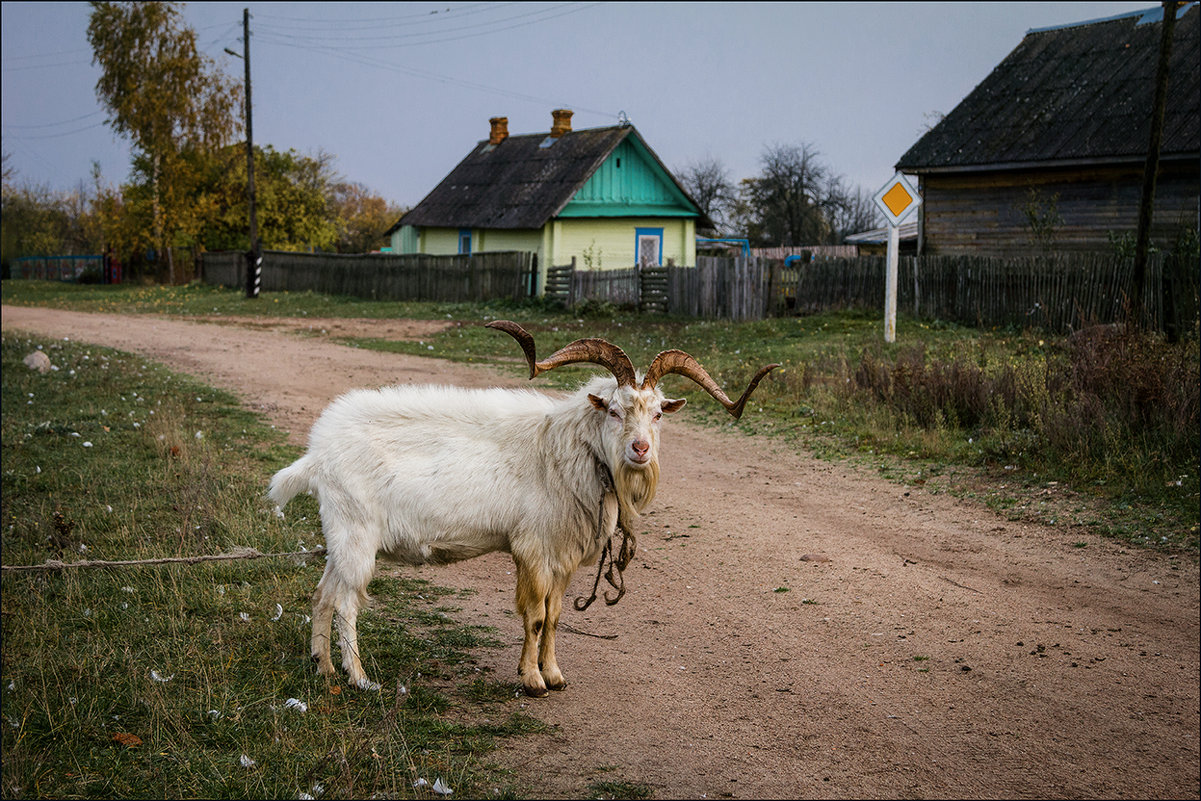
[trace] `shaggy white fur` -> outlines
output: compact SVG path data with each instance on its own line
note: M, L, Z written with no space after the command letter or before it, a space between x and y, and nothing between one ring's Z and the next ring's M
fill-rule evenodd
M327 553L325 572L314 594L311 652L321 674L334 673L330 650L331 625L336 616L343 666L352 685L371 687L358 654L356 620L378 555L408 564L447 563L499 550L511 553L517 568L517 606L526 634L518 669L527 695L540 696L566 685L555 658L555 632L567 586L579 565L593 563L620 520L626 529L653 498L657 484L660 418L684 405L668 399L656 388L619 387L613 377L596 377L568 397L551 397L526 390L472 390L441 386L411 386L352 391L335 400L312 427L307 454L273 477L268 495L281 507L299 492L314 492L319 500Z

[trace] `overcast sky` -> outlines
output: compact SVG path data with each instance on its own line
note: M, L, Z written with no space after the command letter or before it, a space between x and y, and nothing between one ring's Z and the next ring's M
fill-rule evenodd
M710 156L726 164L733 181L756 174L765 145L810 143L852 185L873 193L893 174L893 165L931 123L932 114L951 110L1018 44L1029 29L1094 19L1154 7L1154 2L872 3L661 3L573 2L549 3L202 3L185 5L184 14L207 54L240 82L243 66L223 49L242 51L242 8L250 8L255 143L306 153L331 152L341 174L400 204L414 205L488 133L490 116L508 116L511 135L548 131L553 108L572 108L575 129L615 125L623 112L670 169ZM5 2L1 5L3 149L19 180L64 190L89 180L94 161L110 184L125 181L131 164L128 143L110 133L94 90L98 75L86 39L87 3Z

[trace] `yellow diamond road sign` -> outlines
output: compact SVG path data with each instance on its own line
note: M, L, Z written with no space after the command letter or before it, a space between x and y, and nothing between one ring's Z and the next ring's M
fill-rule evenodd
M897 226L921 204L921 198L903 174L898 172L872 197L877 206L884 214L890 225Z

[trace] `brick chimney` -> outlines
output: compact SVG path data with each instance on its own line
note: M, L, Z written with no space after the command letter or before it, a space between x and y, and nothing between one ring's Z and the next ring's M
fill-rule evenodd
M508 131L507 127L508 121L507 117L494 117L489 120L491 128L489 139L489 144L494 146L499 144L505 140L508 136Z
M550 133L550 137L556 138L560 137L564 134L571 132L571 119L573 111L566 109L557 109L552 111L553 121L552 127Z

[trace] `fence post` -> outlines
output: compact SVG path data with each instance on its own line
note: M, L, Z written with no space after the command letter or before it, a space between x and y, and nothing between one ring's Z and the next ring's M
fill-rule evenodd
M262 259L262 253L257 249L252 248L246 255L247 270L246 297L251 299L259 297L261 285Z
M920 316L920 290L918 270L919 260L915 257L911 257L908 261L912 264L913 274L914 312L915 319Z
M567 295L567 308L573 308L575 304L575 297L574 290L575 286L574 277L576 270L576 257L572 255L570 264L572 279L568 282Z
M769 271L767 292L768 296L764 309L764 316L780 316L780 311L783 306L783 301L781 283L782 261L775 259L771 259L768 266Z

